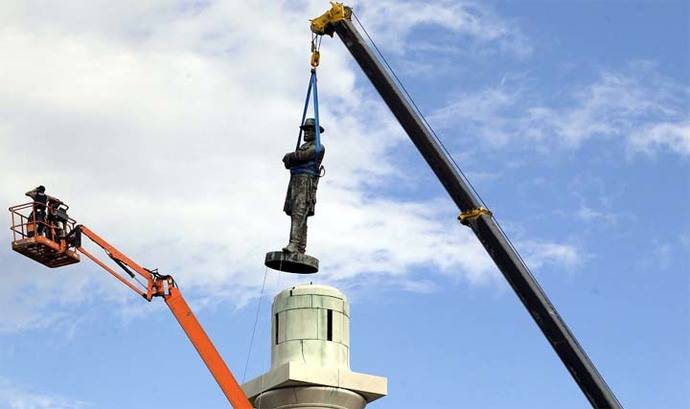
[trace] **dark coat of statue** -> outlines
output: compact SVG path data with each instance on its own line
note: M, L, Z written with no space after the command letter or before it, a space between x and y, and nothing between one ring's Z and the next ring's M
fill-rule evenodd
M325 153L325 148L321 144L319 151L316 151L315 134L315 121L309 117L302 127L304 131L304 143L296 151L284 154L283 161L286 168L290 170L291 174L284 205L284 212L291 217L290 242L282 251L290 253L299 253L304 254L306 250L307 234L307 218L315 213L316 194L321 168L321 163ZM323 128L319 129L323 132Z

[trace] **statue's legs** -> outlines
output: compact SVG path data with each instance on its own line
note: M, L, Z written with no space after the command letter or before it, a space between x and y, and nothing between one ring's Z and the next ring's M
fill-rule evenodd
M308 180L305 174L300 177L296 177L292 186L294 194L292 204L291 219L290 240L288 246L284 247L284 251L292 253L298 252L303 254L306 250L307 234L308 202Z

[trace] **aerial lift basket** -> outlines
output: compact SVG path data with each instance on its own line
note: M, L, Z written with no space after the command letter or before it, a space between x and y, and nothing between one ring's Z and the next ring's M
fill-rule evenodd
M71 248L66 237L60 235L60 229L49 217L39 218L35 209L41 204L33 202L14 206L9 208L11 216L12 246L13 250L46 266L52 268L60 267L80 262L80 258L75 249ZM62 230L69 232L73 230L76 224L74 219L69 218Z

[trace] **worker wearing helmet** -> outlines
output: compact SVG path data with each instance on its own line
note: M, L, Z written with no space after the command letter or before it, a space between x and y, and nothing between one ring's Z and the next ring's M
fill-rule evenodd
M45 229L46 215L46 205L48 201L48 197L45 193L45 187L41 185L25 193L26 196L30 197L33 201L32 211L28 217L27 232L28 237L32 237L35 235L42 235Z
M322 168L321 164L326 149L320 143L317 151L315 124L314 118L308 118L301 127L304 133L304 143L293 152L286 153L282 160L286 168L290 170L291 174L284 205L284 212L291 217L290 242L282 251L289 253L299 253L304 254L306 250L307 234L307 218L314 215L318 182ZM323 128L319 126L320 133L324 132Z

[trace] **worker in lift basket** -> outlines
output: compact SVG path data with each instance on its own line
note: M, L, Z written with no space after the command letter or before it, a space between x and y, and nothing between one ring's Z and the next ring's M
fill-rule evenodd
M49 197L45 193L45 187L41 185L25 193L25 195L31 198L34 201L27 225L27 236L32 237L35 235L42 235L45 229L46 215L46 205Z
M314 118L308 118L301 127L304 133L304 142L296 151L285 154L282 160L286 168L290 170L291 175L283 209L285 213L291 217L290 242L282 251L289 253L297 253L304 254L306 250L307 234L307 218L314 215L318 182L322 168L321 164L326 149L321 144L317 153L315 141L316 135ZM325 130L320 127L321 134Z
M48 208L47 220L49 228L46 232L49 239L55 241L62 240L67 234L66 229L69 218L67 214L68 206L59 199L48 195L48 201L47 210Z

